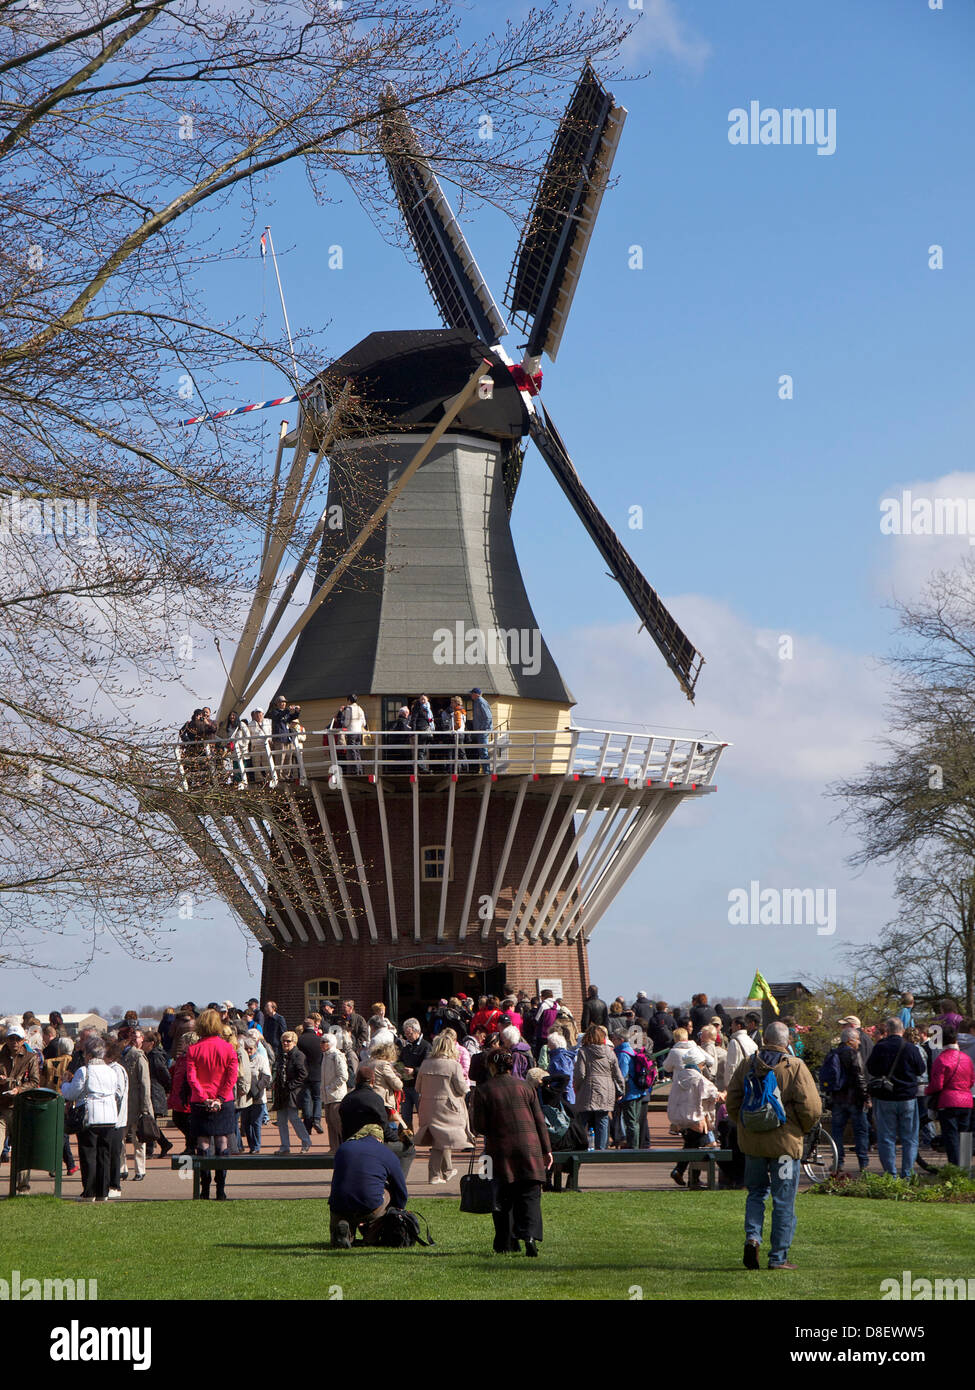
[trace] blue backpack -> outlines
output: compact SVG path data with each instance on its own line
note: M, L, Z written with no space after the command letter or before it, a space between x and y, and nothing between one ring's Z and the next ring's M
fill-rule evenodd
M738 1117L744 1129L758 1133L772 1131L783 1125L787 1119L774 1071L769 1069L763 1079L758 1077L756 1069L756 1060L754 1057L744 1079L743 1101Z

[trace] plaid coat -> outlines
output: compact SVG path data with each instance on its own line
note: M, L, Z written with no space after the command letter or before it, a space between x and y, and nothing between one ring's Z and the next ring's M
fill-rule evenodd
M494 1177L505 1183L523 1180L543 1181L546 1173L545 1158L552 1151L547 1130L536 1092L529 1084L510 1075L501 1075L477 1085L474 1094L473 1129L485 1137L485 1151L494 1161Z

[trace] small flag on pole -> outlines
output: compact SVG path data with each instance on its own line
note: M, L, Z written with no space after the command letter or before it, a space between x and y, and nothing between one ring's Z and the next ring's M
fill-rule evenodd
M755 976L747 997L750 1000L766 1000L778 1015L779 1007L768 983L760 971L756 970Z
M267 249L267 235L266 232L260 237L261 256L262 260L266 259Z

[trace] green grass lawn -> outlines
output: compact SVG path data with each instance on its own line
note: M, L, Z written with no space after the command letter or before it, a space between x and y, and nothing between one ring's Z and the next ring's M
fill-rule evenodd
M327 1245L328 1209L322 1200L251 1200L232 1202L129 1202L95 1206L60 1203L53 1197L22 1198L0 1204L0 1279L19 1268L21 1278L97 1278L99 1299L267 1298L270 1289L294 1298L336 1298L377 1299L395 1297L408 1277L411 1299L629 1299L638 1285L644 1298L877 1299L880 1280L910 1268L915 1276L966 1277L973 1272L971 1210L962 1206L926 1206L799 1196L799 1227L792 1254L800 1269L794 1273L747 1272L742 1268L743 1194L651 1191L552 1195L542 1198L546 1237L539 1260L491 1255L491 1218L462 1215L455 1200L419 1199L410 1205L428 1220L436 1243L431 1249L331 1251Z

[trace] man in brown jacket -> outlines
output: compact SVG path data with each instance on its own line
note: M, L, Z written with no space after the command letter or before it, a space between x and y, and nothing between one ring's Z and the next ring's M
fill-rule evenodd
M2 1150L12 1118L15 1098L20 1093L37 1087L39 1083L39 1056L27 1048L23 1028L12 1024L7 1030L6 1038L0 1050L0 1150ZM30 1186L30 1171L20 1170L17 1177L17 1191L28 1191Z
M737 1123L738 1146L745 1156L745 1179L746 1187L744 1267L758 1270L766 1200L771 1191L772 1210L769 1269L791 1270L797 1267L787 1261L796 1225L795 1205L804 1137L821 1118L822 1106L815 1080L801 1059L788 1055L789 1027L778 1021L767 1026L759 1053L742 1059L728 1085L727 1107L731 1120ZM756 1128L742 1120L746 1075L753 1070L759 1087L770 1071L774 1073L785 1115L784 1122L772 1128Z

